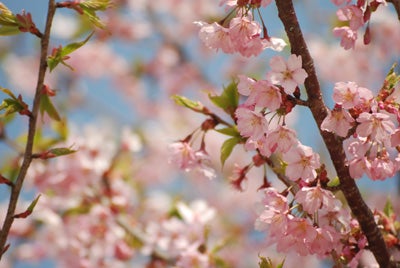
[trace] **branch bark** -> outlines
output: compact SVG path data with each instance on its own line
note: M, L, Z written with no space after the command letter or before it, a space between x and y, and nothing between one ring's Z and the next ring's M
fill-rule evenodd
M321 135L329 152L332 161L340 181L340 188L343 193L352 212L357 219L363 232L367 237L370 249L381 267L390 267L390 256L382 236L374 220L373 214L364 201L354 180L350 175L348 168L345 163L346 156L343 150L342 142L331 133L319 130ZM301 31L295 11L292 0L276 0L279 16L285 28L291 47L291 54L301 55L304 68L309 76L305 81L305 86L308 97L308 105L317 124L320 130L321 123L327 115L327 108L323 102L322 95L319 83L314 67L313 60L309 52Z
M36 131L36 126L42 88L43 88L45 76L47 68L47 60L51 26L56 9L55 0L49 0L47 18L44 35L41 38L41 45L40 64L36 89L31 112L32 114L29 119L29 123L27 141L23 157L23 161L17 178L14 185L11 190L7 212L0 234L0 261L6 248L6 244L8 235L14 220L15 211L21 190L29 167L32 160L32 156L33 144Z

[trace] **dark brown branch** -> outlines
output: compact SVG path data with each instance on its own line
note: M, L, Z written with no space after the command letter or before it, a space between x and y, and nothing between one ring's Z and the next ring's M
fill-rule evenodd
M360 224L362 230L369 242L369 248L373 253L380 267L389 267L390 263L390 257L386 245L380 232L374 220L373 214L364 201L355 182L350 176L348 168L345 163L345 154L343 150L342 143L335 135L319 130L326 145L340 181L340 188L343 193L352 212ZM302 56L303 68L307 71L308 77L305 82L305 86L308 96L308 105L319 128L322 122L327 115L327 109L323 101L319 83L314 67L313 60L309 52L296 16L292 0L276 0L279 16L285 28L291 47L291 53Z
M32 109L32 115L29 119L29 124L27 141L23 158L23 161L17 178L11 192L8 207L7 214L0 233L0 253L1 251L0 260L6 247L7 238L13 222L16 207L26 174L32 160L32 155L33 143L36 130L36 125L39 108L41 91L43 87L45 75L47 68L47 59L51 26L56 9L55 4L55 0L49 0L47 18L44 35L41 38L41 47L40 64L37 84Z

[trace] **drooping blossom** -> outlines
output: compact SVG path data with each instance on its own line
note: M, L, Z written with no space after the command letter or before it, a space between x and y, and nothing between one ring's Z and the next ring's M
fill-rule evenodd
M234 46L229 35L229 29L222 26L216 22L210 24L203 22L199 21L194 23L201 27L199 33L199 37L202 42L208 47L212 49L217 49L215 50L221 49L225 53L233 53L235 50Z
M272 153L285 153L289 151L291 147L297 145L298 141L296 134L293 130L285 126L279 125L277 127L268 131L265 146L261 147L260 150L263 155L268 156ZM268 151L270 153L264 153Z
M293 94L293 93L298 85L303 84L308 75L307 75L306 71L302 68L302 61L301 57L294 54L289 56L287 63L281 56L276 56L271 59L270 62L271 71L266 75L272 83L281 85L284 89L287 94Z

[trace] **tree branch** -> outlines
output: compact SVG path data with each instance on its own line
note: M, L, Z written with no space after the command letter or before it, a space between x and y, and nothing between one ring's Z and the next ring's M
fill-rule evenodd
M346 157L343 148L342 142L331 133L320 130L320 133L326 145L340 181L340 188L343 193L352 212L357 219L363 232L367 237L370 249L381 267L389 267L390 263L390 257L386 245L380 232L374 220L373 214L364 201L355 182L351 177L345 162ZM322 122L327 115L327 109L323 101L319 83L314 67L313 60L309 52L301 31L292 1L293 0L276 0L279 16L285 28L291 47L291 53L302 56L303 68L307 71L308 77L305 81L305 86L308 96L308 105L319 128Z
M32 114L29 119L29 124L27 140L22 164L14 186L11 191L8 207L7 214L0 232L0 260L5 250L7 249L6 244L8 235L14 220L15 211L26 174L32 160L32 153L34 138L36 130L36 125L39 108L41 92L44 84L44 80L47 67L47 60L51 26L56 9L55 0L49 0L47 18L44 35L41 38L41 47L40 64L36 89L31 112Z

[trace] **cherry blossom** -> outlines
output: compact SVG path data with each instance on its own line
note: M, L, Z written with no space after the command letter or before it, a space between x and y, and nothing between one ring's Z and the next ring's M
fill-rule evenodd
M307 76L308 76L306 72L302 67L302 61L301 57L293 54L289 56L287 63L281 56L276 56L271 59L270 62L271 71L266 75L272 83L281 85L284 89L287 94L293 94L296 87L304 82Z
M343 109L336 109L332 110L333 111L328 110L328 115L324 120L321 125L321 129L327 131L332 132L342 137L346 137L348 133L349 130L352 126L355 121L347 111Z
M320 185L315 186L317 187L304 187L298 192L295 197L296 201L299 202L304 210L311 214L315 213L318 210L323 210L327 212L333 211L336 206L335 199L334 195L329 191L322 189Z
M292 147L287 153L283 154L283 160L287 163L286 172L286 176L291 180L296 180L301 179L307 182L312 181L316 178L317 174L316 169L320 167L319 155L314 153L311 147L306 146L299 143L297 145Z
M349 27L348 26L344 26L342 27L336 27L333 29L333 33L336 37L340 37L341 39L341 45L344 49L348 50L355 47L355 42L357 39L357 32L353 30Z
M378 142L385 143L389 144L391 135L395 132L395 126L389 115L382 113L370 113L362 112L359 116L356 121L360 123L357 127L356 131L359 136L364 137L369 137L374 140Z
M251 139L256 140L260 138L265 134L268 129L268 123L265 117L259 113L244 107L241 107L236 110L236 112L238 129L241 135L245 137L251 137Z

